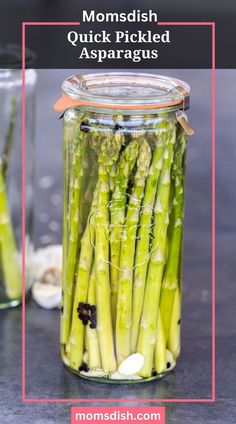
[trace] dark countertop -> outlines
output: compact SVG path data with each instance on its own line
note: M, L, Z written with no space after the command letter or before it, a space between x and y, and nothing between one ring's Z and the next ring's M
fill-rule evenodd
M63 366L59 354L59 310L47 311L40 308L31 300L27 302L26 343L26 398L93 398L96 403L96 399L103 398L116 399L120 398L136 400L146 398L211 398L211 241L210 230L211 226L210 205L211 198L210 181L210 71L184 71L178 70L167 73L187 80L192 86L192 108L189 114L191 122L197 133L189 142L185 232L184 279L184 288L182 352L180 360L173 372L162 380L145 384L118 386L93 383L82 380L68 372ZM230 183L235 176L235 150L233 137L234 125L231 112L235 95L231 90L231 86L236 91L236 71L218 71L217 112L217 318L217 404L182 404L176 403L166 404L166 424L221 423L234 424L236 416L236 390L235 379L236 357L235 353L236 335L233 313L235 309L236 292L235 277L235 223L233 210L235 206L235 185ZM51 243L60 241L61 190L61 160L60 127L53 111L48 107L48 103L55 101L59 93L59 81L74 71L39 71L39 102L36 131L36 176L38 182L36 188L36 212L35 240L37 247ZM70 404L41 403L21 404L21 308L11 310L1 311L0 339L1 343L0 355L1 373L0 405L1 423L6 424L16 422L42 424L58 423L62 424L70 422ZM43 153L46 147L48 152L46 159ZM45 189L45 175L47 184Z

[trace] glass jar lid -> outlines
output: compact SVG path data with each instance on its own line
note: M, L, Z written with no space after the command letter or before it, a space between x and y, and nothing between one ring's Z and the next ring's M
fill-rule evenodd
M105 73L100 73L72 76L65 80L62 85L62 96L55 106L55 110L61 110L81 105L101 108L118 109L132 109L136 110L153 109L168 109L172 110L185 109L189 108L189 100L190 88L188 84L183 81L170 77L148 73L114 72L109 72Z
M13 44L0 44L0 68L9 69L21 69L22 65L22 50L21 46ZM35 60L35 56L33 52L27 48L25 52L25 61L27 66L31 66Z

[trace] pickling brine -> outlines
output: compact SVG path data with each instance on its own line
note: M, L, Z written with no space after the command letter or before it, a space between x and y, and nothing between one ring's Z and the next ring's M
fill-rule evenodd
M184 112L179 120L178 112L188 106L189 86L181 81L149 74L112 73L71 77L63 85L63 96L55 106L57 110L67 109L64 116L64 184L63 253L63 291L61 315L61 347L63 361L70 370L82 377L94 380L120 383L149 381L163 376L174 368L180 352L182 254L186 147L188 135L180 122L186 119Z

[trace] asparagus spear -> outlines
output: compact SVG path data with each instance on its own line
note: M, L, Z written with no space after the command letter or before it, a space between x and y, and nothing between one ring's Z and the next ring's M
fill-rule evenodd
M13 96L11 100L10 117L9 123L7 131L6 138L4 146L2 153L2 169L3 177L6 178L7 171L12 149L12 148L14 141L14 136L16 124L17 114L17 101L15 96Z
M167 344L167 348L171 351L174 357L174 359L177 359L180 353L180 333L181 325L180 327L181 317L181 299L179 287L178 286L175 292L173 305L169 331Z
M178 278L178 272L179 262L182 240L183 216L184 194L184 164L186 144L187 137L185 132L183 129L179 129L174 157L172 173L172 177L174 184L174 197L171 218L169 240L170 238L169 247L169 252L165 269L162 286L160 305L166 339L168 338L172 310L176 289L179 283Z
M17 111L17 105L16 98L12 96L11 103L10 118L7 132L4 147L0 159L0 249L1 267L6 287L6 293L10 300L21 297L21 274L20 267L17 256L17 250L15 238L9 210L7 195L6 178L11 153L14 140L14 135L16 123Z
M68 190L67 179L64 175L63 182L63 190L64 194L63 201L63 219L62 242L63 247L62 268L62 300L61 305L60 328L60 342L63 343L65 342L65 338L64 321L69 321L68 317L66 318L63 313L64 311L64 291L66 287L67 262L68 244L68 224L67 226L68 219L67 208L68 194ZM64 122L63 133L63 141L64 139L63 148L63 160L64 166L68 161L67 154L68 129ZM65 357L64 346L62 352L62 357ZM66 322L66 325L70 326L70 322Z
M140 221L140 226L137 243L135 259L134 281L133 294L132 328L131 329L131 351L133 354L136 350L140 320L142 311L145 286L148 263L149 255L150 234L154 203L155 201L155 195L159 177L162 166L165 136L164 138L161 133L157 142L157 146L154 152L146 185Z
M109 185L111 193L113 193L115 188L115 184L117 171L117 164L113 163L110 170L109 179Z
M97 331L94 327L92 330L88 324L86 327L86 336L88 355L88 365L90 370L93 369L97 369L101 368L101 361L99 345ZM93 266L90 277L87 302L91 305L96 305L95 287L96 283L96 276L95 267Z
M181 304L182 298L181 300L182 282L182 241L181 244L181 248L179 260L179 268L178 273L179 283L175 293L174 301L172 311L170 326L168 338L167 343L167 348L172 352L174 359L177 359L180 353L181 345Z
M161 314L159 309L158 313L157 328L157 337L154 356L154 366L157 373L160 374L166 371L166 365L167 361L166 356L166 342L162 320Z
M132 140L122 153L119 160L115 188L110 206L111 216L110 252L111 258L110 274L111 276L111 302L113 323L113 327L115 328L117 301L118 284L120 260L120 249L122 233L125 218L126 196L126 192L130 173L135 165L139 149L139 142L136 140Z
M106 167L106 171L108 175L110 192L112 193L115 187L115 180L116 176L117 166L116 162L117 162L122 145L124 145L124 136L121 132L117 131L112 135L108 134L108 136L110 140L109 144L107 146L107 156ZM104 139L104 134L103 137Z
M17 256L17 249L12 224L10 217L7 195L6 183L4 178L4 174L3 163L0 157L0 246L1 264L4 278L6 286L6 293L9 299L15 299L20 298L21 294L21 274Z
M79 207L79 215L80 219L79 226L79 234L83 234L84 229L86 228L88 215L89 215L90 208L93 197L94 186L94 182L97 175L96 171L96 167L91 167L90 160L90 155L88 139L88 129L84 130L82 123L80 126L80 130L84 132L82 143L82 151L81 164L81 168L83 172L83 177L81 183L81 201Z
M70 361L71 365L74 369L78 369L81 364L83 355L84 326L81 321L78 320L77 308L80 302L86 302L89 279L92 266L94 245L95 236L94 227L95 214L97 206L97 188L91 208L91 219L89 219L88 224L81 240L81 247L77 275L75 292L73 305L72 322L69 342L65 350L70 354ZM121 135L117 133L111 136L109 133L103 138L104 145L106 146L106 164L107 168L111 167L114 160L117 160L121 146L123 141ZM93 138L96 138L96 133L91 130Z
M132 313L132 293L133 271L137 226L139 221L140 209L151 159L151 150L146 140L141 141L139 155L137 161L137 169L134 180L134 185L128 207L127 214L123 231L120 258L120 265L121 269L119 279L116 325L116 349L118 364L130 354L130 340Z
M100 147L106 138L107 148L107 156L106 163L103 165L105 166L109 181L109 187L111 195L115 187L115 181L117 169L117 162L122 145L125 143L124 135L122 132L115 128L113 133L110 129L104 129L104 131L100 133L95 130L97 129L91 128L90 134L91 132L90 142L92 149L99 155L100 151Z
M140 372L141 377L150 377L152 372L153 357L156 339L158 306L164 266L165 262L166 240L169 217L168 211L169 207L170 177L170 171L172 162L173 150L173 145L175 142L175 124L167 123L166 133L169 142L164 154L163 166L158 184L157 195L154 212L154 224L153 235L154 237L152 251L149 262L144 300L143 311L140 326L140 330L137 347L137 351L143 355L145 359L144 367Z
M75 272L77 257L77 253L79 238L79 208L81 200L81 190L83 174L82 163L82 146L83 132L77 129L76 136L76 140L74 148L72 168L70 176L69 187L69 195L68 216L65 208L64 214L66 214L67 220L67 224L66 226L67 230L64 239L68 237L67 255L64 259L63 268L63 280L62 287L63 293L62 300L63 312L61 318L61 343L67 344L70 331L72 307Z
M91 208L91 213L85 230L81 240L81 247L79 260L76 280L76 284L73 303L72 321L69 341L66 347L66 351L70 356L70 363L72 368L78 369L81 364L83 356L84 340L84 326L81 320L79 321L77 309L80 302L85 303L87 298L87 294L89 281L92 265L94 251L95 233L94 223L95 223L95 214L97 202L97 190L95 190L94 197Z
M101 356L102 367L105 372L110 372L116 370L116 360L114 350L112 327L110 296L109 260L109 212L108 208L109 198L109 178L106 171L106 166L109 160L107 153L108 145L105 138L101 145L101 151L98 160L99 164L98 177L99 188L98 189L98 196L97 211L95 215L95 233L96 241L95 258L96 284L97 319L97 329L99 341Z

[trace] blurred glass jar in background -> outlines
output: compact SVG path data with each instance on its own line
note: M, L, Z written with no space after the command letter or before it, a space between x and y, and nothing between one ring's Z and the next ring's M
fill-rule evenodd
M1 109L0 118L0 309L16 306L21 303L22 290L21 285L21 240L22 204L21 200L22 190L22 150L21 139L22 91L21 46L8 45L0 47L0 105ZM25 177L26 211L26 255L28 259L33 249L31 240L32 228L32 153L34 133L35 109L35 88L37 76L34 69L26 69L26 139L25 160L26 164ZM26 266L26 286L28 291L31 285L31 280ZM27 51L26 56L26 65L32 63L33 55Z

